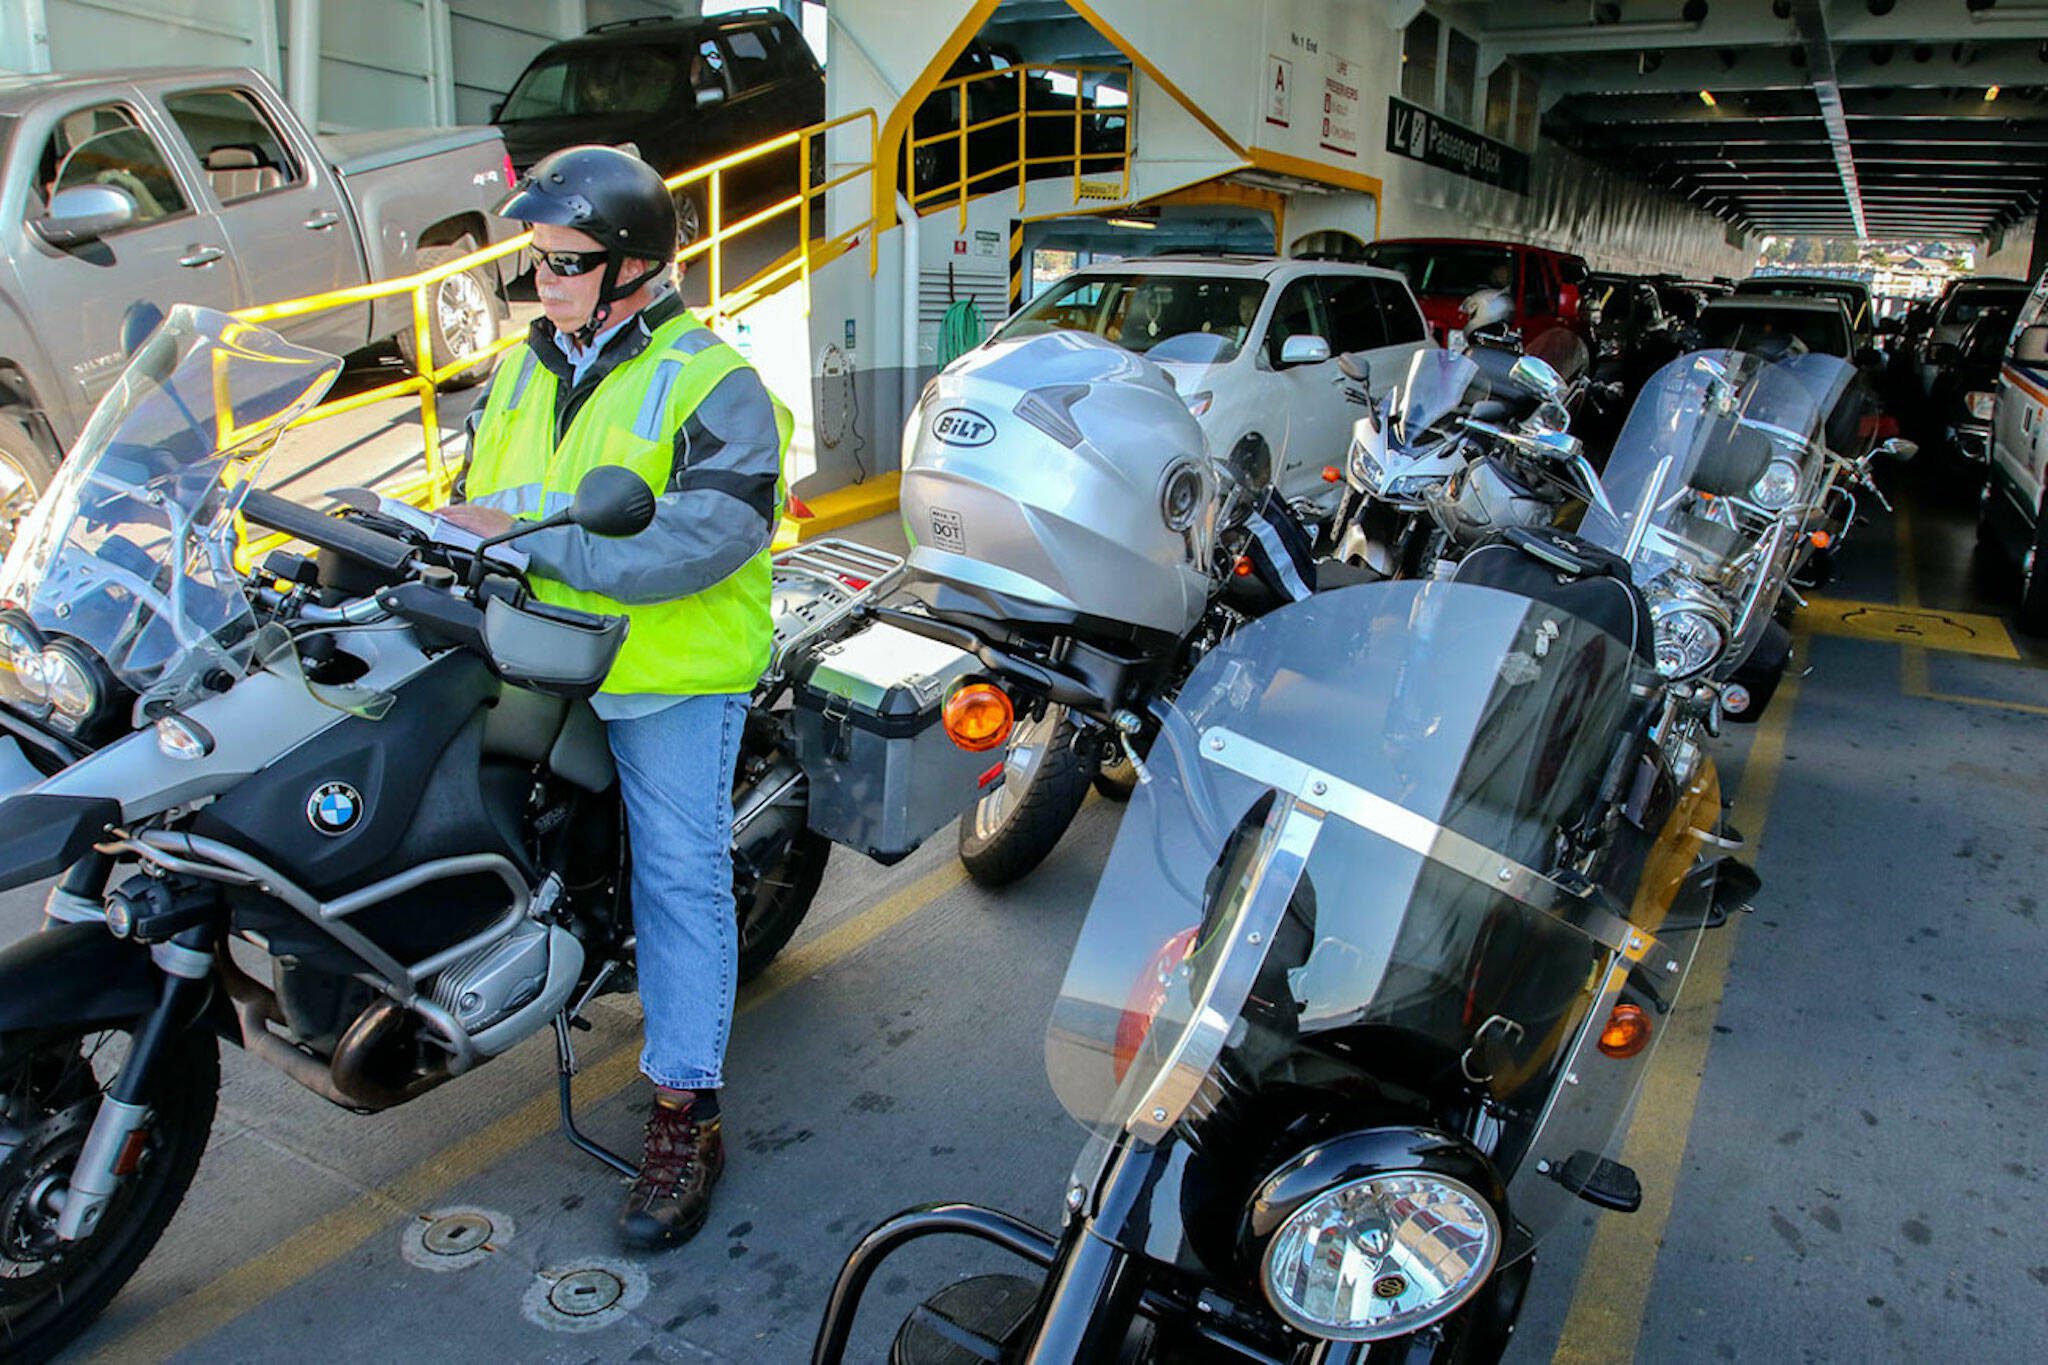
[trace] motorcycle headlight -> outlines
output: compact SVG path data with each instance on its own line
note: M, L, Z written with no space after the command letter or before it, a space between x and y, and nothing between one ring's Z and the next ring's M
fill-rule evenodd
M1725 621L1696 603L1663 604L1653 610L1655 663L1659 674L1670 681L1691 677L1711 667L1726 647L1728 630Z
M1484 1285L1498 1258L1502 1239L1498 1216L1488 1202L1468 1185L1447 1176L1420 1171L1381 1174L1336 1186L1303 1204L1274 1234L1263 1257L1261 1283L1273 1310L1295 1327L1325 1339L1379 1341L1414 1332L1454 1311Z
M53 719L73 729L78 728L97 711L103 696L102 688L91 666L63 643L45 647L41 655L41 669L48 700L53 709Z
M1349 451L1347 461L1349 473L1368 490L1377 492L1384 476L1383 469L1362 441L1354 440Z
M1171 466L1162 480L1160 495L1160 510L1163 521L1168 530L1176 533L1183 532L1192 526L1200 512L1203 501L1204 484L1200 471L1191 463L1183 461Z
M0 692L8 700L39 707L48 702L48 692L44 677L41 645L25 628L13 621L0 620Z
M1790 505L1798 490L1799 470L1796 462L1783 458L1773 458L1750 490L1752 501L1773 512L1781 511Z

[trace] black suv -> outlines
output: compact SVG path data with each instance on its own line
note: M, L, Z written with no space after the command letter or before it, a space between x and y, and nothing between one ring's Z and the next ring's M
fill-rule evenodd
M776 8L758 8L699 19L644 19L598 25L582 36L555 44L534 58L493 114L516 170L522 172L546 154L569 145L634 143L643 159L668 176L824 119L824 75L798 28ZM728 204L754 204L794 192L798 181L799 151L793 146L724 174L720 193ZM701 184L680 203L685 241L697 234L709 195Z

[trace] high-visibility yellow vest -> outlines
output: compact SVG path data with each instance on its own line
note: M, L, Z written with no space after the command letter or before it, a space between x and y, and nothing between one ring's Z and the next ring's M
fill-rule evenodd
M519 515L543 516L566 504L583 475L598 464L619 464L641 475L659 497L668 486L675 458L673 435L720 381L747 362L722 340L700 349L676 349L683 338L704 325L686 309L655 330L641 352L609 373L576 413L558 447L554 438L557 379L523 344L507 352L493 382L474 444L466 484L468 499ZM735 572L699 593L652 605L629 605L537 575L531 578L534 595L547 603L630 618L629 635L601 690L607 693L680 695L749 692L767 666L772 644L769 551L765 549ZM779 439L778 462L786 455L793 424L788 410L772 397ZM777 507L786 493L781 475L777 475Z

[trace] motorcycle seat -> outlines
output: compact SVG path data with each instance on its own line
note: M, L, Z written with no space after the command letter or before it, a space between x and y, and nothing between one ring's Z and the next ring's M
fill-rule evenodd
M1583 539L1557 529L1514 527L1488 537L1463 558L1453 576L1453 581L1495 588L1556 606L1607 631L1645 662L1654 662L1652 620L1647 602L1632 580L1626 560Z

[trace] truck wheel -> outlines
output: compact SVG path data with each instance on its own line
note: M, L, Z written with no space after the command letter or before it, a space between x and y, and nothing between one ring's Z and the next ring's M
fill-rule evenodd
M0 415L0 556L11 549L16 528L55 475L55 461L38 446L17 422Z
M2048 637L2048 514L2048 504L2037 514L2030 541L2021 562L2020 598L2014 622L2022 633L2035 637Z
M998 887L1017 881L1034 869L1054 848L1087 795L1097 764L1076 751L1077 732L1064 707L1053 706L1039 719L1019 724L1011 740L1001 782L962 817L959 826L959 856L971 877L983 887Z
M441 279L430 293L428 305L434 368L444 365L462 355L473 354L493 344L501 334L488 267L479 267ZM477 249L467 236L454 244L420 248L416 257L422 271L450 262ZM493 356L443 379L440 386L447 391L469 388L487 379L496 363ZM414 329L409 323L396 334L401 354L416 370L420 368Z

